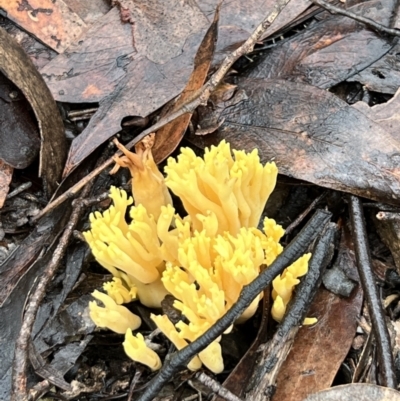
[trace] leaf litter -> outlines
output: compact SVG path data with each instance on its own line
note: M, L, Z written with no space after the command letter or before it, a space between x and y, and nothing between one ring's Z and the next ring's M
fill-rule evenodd
M21 11L14 7L18 2L6 2L8 17L31 34L29 38L16 26L8 29L30 55L62 110L64 123L72 128L74 138L65 164L66 143L55 132L43 137L45 144L62 155L48 160L45 148L40 149L41 175L50 179L6 200L9 185L13 189L28 179L37 180L37 171L29 167L36 156L22 160L27 165L11 179L12 167L7 163L1 170L0 248L9 256L1 265L2 340L0 346L4 356L0 377L0 399L9 399L14 347L21 325L21 318L26 296L49 262L73 210L69 200L40 219L32 229L27 223L34 209L42 207L60 183L60 171L64 170L64 180L57 193L61 193L87 176L97 159L108 158L112 150L101 145L117 133L126 142L158 118L180 108L200 90L209 73L246 40L276 1L223 2L218 19L214 19L217 1L178 2L173 6L164 2L97 1L87 8L71 0L48 6L48 15L31 2L22 2ZM285 225L307 217L307 206L328 187L328 196L318 203L318 207L328 207L334 214L334 222L348 221L344 192L368 199L367 224L379 225L373 215L382 208L395 212L399 197L399 149L396 96L387 103L388 95L398 90L396 37L381 34L348 17L329 14L305 1L290 1L267 31L253 52L239 60L209 102L157 131L154 149L156 160L165 160L183 140L199 151L226 138L234 148L248 150L258 148L262 161L274 159L282 175L275 194L268 205L269 215ZM30 355L35 374L29 373L30 382L37 383L43 378L63 391L65 397L90 397L90 392L101 392L104 396L128 394L130 382L136 370L140 386L149 380L149 375L124 356L119 338L95 331L87 314L88 293L108 279L94 262L78 233L69 247L63 268L57 273L36 318ZM313 313L319 320L316 326L301 328L277 378L277 390L272 400L330 399L343 396L316 392L331 386L333 382L350 383L355 376L365 382L380 383L376 373L376 353L368 345L370 316L362 306L362 288L357 278L352 240L347 229L343 228L333 267L357 284L348 296L338 295L321 287L307 316ZM232 351L227 356L230 371L216 377L231 392L245 398L243 391L250 378L257 349L272 338L274 328L268 318L268 291L260 314L244 327L238 327L224 346ZM389 222L380 226L377 234L372 227L371 247L374 266L386 266L380 277L384 298L392 295L396 281L384 274L396 274L398 235L389 234L398 223L386 216ZM22 92L32 107L42 134L45 119L58 120L58 110L36 101L52 99L46 91L32 100L34 81L26 78L37 74L24 72L22 83L6 69L5 74ZM360 3L353 1L348 10L396 28L395 2L374 0ZM128 178L122 171L116 177L98 176L89 199L107 204L105 195L111 181L122 186ZM68 121L69 110L84 110L99 107L91 119ZM357 394L369 397L381 388L358 384ZM394 322L400 313L395 299L388 306L387 313ZM48 20L49 16L58 34L51 38L43 28ZM244 332L249 351L236 349ZM121 381L120 385L103 387L104 378ZM178 386L189 377L184 372L173 380ZM8 110L7 115L25 123L28 119ZM193 395L189 386L183 386L179 397ZM363 348L369 361L359 369ZM137 306L144 320L149 321L146 308ZM385 399L394 395L387 389L378 396ZM105 341L104 354L98 356L98 349ZM358 323L361 313L368 326ZM86 229L84 216L78 230ZM27 209L20 215L14 213L20 207ZM38 398L40 391L32 389L31 394ZM67 28L71 22L81 31ZM28 130L24 135L31 136L35 130ZM206 133L196 137L196 131Z

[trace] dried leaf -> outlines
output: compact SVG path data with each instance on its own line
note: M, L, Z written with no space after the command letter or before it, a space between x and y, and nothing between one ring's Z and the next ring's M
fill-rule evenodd
M385 37L369 29L350 18L337 15L321 21L313 26L290 39L281 43L268 52L264 60L246 76L253 78L278 78L307 83L322 88L328 88L348 78L367 67L372 63L380 58L394 46L395 42L392 38ZM373 0L348 9L356 14L364 16L388 26L396 3L394 0Z
M7 17L35 36L50 47L58 52L62 52L66 48L72 43L76 42L86 28L86 24L79 16L72 12L62 0L52 1L54 0L0 0L0 7L7 12Z
M370 107L366 103L361 101L354 104L351 106L353 107L361 112L370 119L378 124L389 134L397 141L400 141L400 114L399 110L400 106L400 89L398 89L394 97L387 102Z
M9 186L11 182L12 179L13 169L12 167L1 160L0 161L0 209L3 207L6 197L9 191Z
M400 396L399 392L393 389L379 386L372 384L359 383L355 384L352 384L337 386L330 389L324 390L318 393L310 395L302 401L341 401L345 400L380 401L400 401Z
M102 143L120 130L122 120L126 115L137 116L146 116L157 109L180 93L186 84L193 69L193 62L198 46L201 41L207 26L207 21L198 9L182 2L176 3L174 7L170 7L169 3L159 0L153 0L150 5L146 2L146 7L139 2L135 2L135 9L130 9L131 17L134 21L134 45L137 52L134 57L133 61L126 65L126 75L122 77L113 93L101 101L98 112L93 116L84 132L75 139L72 144L64 173L66 174ZM148 39L152 36L163 37L162 46ZM184 24L180 23L183 19Z
M13 38L0 28L0 69L8 79L14 83L22 92L30 104L38 121L41 138L41 144L39 174L42 178L45 184L45 188L49 194L53 193L58 184L64 162L67 149L63 123L56 105L49 90L40 75L31 61L23 50Z
M303 84L277 80L243 80L238 87L238 93L242 93L242 100L217 112L225 121L217 134L203 137L191 137L192 141L203 146L218 142L223 139L229 140L233 148L251 150L258 147L263 161L274 159L278 166L280 173L327 187L365 197L392 203L400 199L399 161L400 155L400 143L394 139L377 124L329 92Z
M176 110L189 99L191 98L196 91L201 88L205 81L209 70L214 53L215 47L217 40L218 31L219 9L215 15L214 20L207 32L198 50L194 60L194 69L185 88L172 109L167 111L172 112ZM168 157L176 148L179 144L187 128L193 113L187 113L158 130L155 139L155 143L153 149L153 155L156 162L159 163Z
M100 102L100 107L83 133L73 141L64 175L70 171L96 148L120 130L122 118L129 116L145 117L179 94L184 88L192 72L194 56L206 30L210 24L208 20L214 13L219 0L199 1L195 5L190 2L175 3L174 7L161 0L150 1L122 1L124 11L121 17L117 10L112 10L75 45L68 49L67 54L61 55L46 66L42 71L54 96L57 100L69 102ZM217 53L220 58L246 39L254 27L265 15L265 10L274 5L274 0L253 0L245 4L239 0L224 3L225 25L221 27ZM287 25L293 18L293 13L288 13L279 24ZM306 6L306 2L302 0L300 6L294 14L300 13ZM131 23L122 25L120 18ZM232 34L239 31L239 36ZM235 20L238 26L232 25Z

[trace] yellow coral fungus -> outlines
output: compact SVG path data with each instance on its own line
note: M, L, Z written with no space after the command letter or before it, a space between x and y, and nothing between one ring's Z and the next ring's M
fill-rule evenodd
M89 302L89 313L92 320L98 327L107 328L119 334L124 334L129 329L136 330L141 324L141 319L128 310L126 307L119 305L109 296L96 290L92 293L93 297L100 301L105 305L101 307L94 301Z
M280 322L285 314L287 305L291 299L294 288L301 281L297 278L306 274L308 270L308 262L312 254L308 253L301 257L290 266L284 270L284 272L273 280L273 288L272 295L274 302L271 311L272 316L276 321ZM310 324L315 323L313 320Z
M165 205L172 204L172 200L164 181L164 177L157 167L155 163L150 149L137 148L137 154L129 151L116 140L117 148L124 153L124 156L115 158L115 162L120 166L129 168L132 178L132 191L136 207L141 204L145 206L148 213L157 220L161 211L161 206Z
M171 157L165 170L167 174L166 181L167 186L181 199L185 208L192 220L194 229L200 231L202 227L198 218L198 214L205 216L211 212L215 214L218 222L218 233L222 234L226 231L236 235L241 227L256 227L266 202L276 183L277 169L275 163L267 163L264 167L261 163L256 149L249 153L241 151L234 151L234 157L232 157L229 144L223 141L219 145L205 150L204 158L196 157L195 153L189 148L182 149L177 161Z
M143 335L139 333L135 336L132 334L132 330L128 329L125 336L125 341L123 342L123 346L126 353L131 359L135 361L143 364L147 366L154 371L160 369L162 365L161 361L158 355L146 345Z
M125 220L126 209L132 200L127 198L125 191L112 188L110 196L115 204L102 214L98 212L90 214L91 230L83 233L86 240L90 246L94 255L98 262L111 272L115 276L119 277L116 268L134 277L139 281L145 284L151 283L160 277L158 268L164 264L159 252L159 243L157 235L157 226L153 217L148 215L144 206L131 207L130 214L132 221L129 225Z
M136 288L134 287L128 289L123 283L121 279L115 276L112 281L107 283L103 284L103 288L112 299L119 305L130 302L136 298L137 292Z
M179 350L187 346L189 344L181 337L180 337L178 333L173 324L166 315L161 315L163 316L151 314L151 319L155 322L157 326L163 333L175 346ZM198 357L194 357L188 364L188 368L193 371L200 369L201 365L200 359Z
M133 177L132 188L135 205L125 192L112 187L110 196L114 204L103 213L96 212L90 216L91 230L83 234L98 262L112 273L114 281L104 286L109 295L101 294L102 298L106 297L105 308L100 308L95 302L90 305L92 320L103 327L116 327L115 312L118 303L128 302L136 296L146 306L158 308L167 292L176 298L174 305L184 317L174 325L166 315L151 317L158 327L178 349L182 349L203 334L236 303L244 286L249 284L258 276L263 265L268 267L284 249L279 242L285 231L272 219L265 218L263 230L256 229L265 204L276 183L277 168L274 163L261 164L257 152L232 151L224 140L219 145L205 150L204 158L197 157L191 149L183 148L177 160L170 158L165 169L166 180L158 170L149 149L137 149L135 154L118 145L124 156L115 160L119 166L129 167ZM309 255L305 255L274 280L274 305L272 309L273 316L277 321L282 318L299 277L306 273ZM188 368L196 371L203 364L216 374L223 371L223 361L219 339L212 343L189 363ZM159 368L157 359L152 353L140 360L137 355L148 353L142 336L134 337L129 329L124 344L125 351L131 358L146 364L153 369ZM187 215L179 216L173 207L167 186L181 199ZM259 295L235 323L243 322L254 315L263 294ZM129 207L131 222L125 219ZM128 325L122 322L118 332ZM112 313L107 321L107 307Z

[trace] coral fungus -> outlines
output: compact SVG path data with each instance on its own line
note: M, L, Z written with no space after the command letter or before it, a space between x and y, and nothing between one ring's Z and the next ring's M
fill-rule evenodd
M263 231L257 228L265 204L276 183L277 167L273 162L262 165L257 152L231 151L228 143L223 141L216 147L206 149L204 158L197 157L191 149L183 148L177 160L170 158L165 169L166 178L158 171L149 149L134 154L119 146L124 155L116 160L118 165L128 167L133 175L132 186L134 201L123 191L112 187L110 196L114 204L103 213L96 212L90 216L91 228L84 236L98 262L114 275L113 281L104 287L108 295L95 291L94 296L106 305L104 310L94 303L90 305L91 315L96 324L126 334L124 348L131 358L157 370L160 365L153 351L146 353L144 339L139 333L136 337L130 332L139 326L128 319L133 314L119 304L129 302L136 297L145 305L158 308L167 292L175 297L174 307L182 313L182 319L175 324L165 315L151 315L152 319L169 340L179 349L194 341L214 324L238 299L243 288L257 277L263 267L268 267L283 250L279 242L285 231L273 220L265 217ZM279 321L282 317L299 277L306 273L310 255L306 254L274 280L272 316ZM196 371L203 364L215 373L220 373L224 367L219 339L212 343L189 363L188 368ZM175 211L167 187L180 199L188 215L180 217ZM260 294L236 322L241 323L254 315L262 295ZM104 314L117 310L125 320L117 327L113 317L110 323ZM125 218L129 207L131 222L127 222ZM124 308L128 314L117 308Z

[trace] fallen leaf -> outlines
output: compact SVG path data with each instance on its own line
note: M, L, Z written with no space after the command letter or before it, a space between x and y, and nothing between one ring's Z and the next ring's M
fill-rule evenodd
M193 70L194 58L219 1L179 2L173 7L161 0L124 2L123 20L130 22L122 25L121 18L116 8L102 18L77 43L44 67L42 72L56 100L67 102L100 102L99 110L93 117L85 130L73 142L65 169L64 176L101 144L121 129L121 122L124 117L146 117L179 94L184 88ZM216 57L222 57L247 39L254 26L262 20L266 11L274 4L274 0L254 0L245 4L239 0L224 3L224 25L220 25L218 46ZM289 11L285 18L280 21L281 26L289 24L294 17ZM297 14L302 12L308 4L302 0L299 8L295 7ZM232 25L236 19L238 26Z
M240 80L238 87L241 98L237 103L216 111L216 119L226 119L217 134L201 137L190 136L190 140L200 146L215 144L224 139L231 143L233 148L249 150L258 148L262 161L274 159L282 174L314 183L318 185L389 203L393 203L400 199L400 182L399 177L400 143L394 139L377 124L329 92L309 85L278 80L254 80Z
M9 191L9 186L12 180L13 168L9 165L1 160L0 161L0 209L3 207L6 197Z
M323 88L328 88L350 77L368 66L375 61L379 59L393 47L395 43L393 39L379 34L350 18L338 15L333 15L294 36L287 41L283 41L267 53L263 61L246 75L252 78L277 78L306 83ZM349 8L354 13L371 19L384 25L388 25L396 3L394 0L374 0Z
M31 106L38 122L41 138L39 176L44 180L44 187L48 194L52 194L55 190L61 177L61 172L63 167L67 149L63 123L57 107L49 90L34 65L17 42L2 29L0 27L0 71L12 82L20 89Z
M57 53L20 28L8 19L0 15L0 27L7 31L7 33L15 39L19 43L30 58L33 63L38 70L43 67L57 55Z
M397 44L386 54L371 65L346 80L352 82L358 82L364 85L368 90L383 93L394 94L400 86L400 44Z
M352 384L338 386L312 394L302 401L341 401L348 400L371 401L400 401L400 396L399 392L393 389L379 386L373 384L358 383Z
M113 92L118 83L127 71L126 67L133 59L136 53L134 48L129 24L123 24L120 19L119 11L115 8L95 22L78 42L71 44L67 51L55 58L40 71L56 101L75 103L81 103L98 102Z
M397 141L400 141L400 133L399 129L400 123L400 114L399 110L400 106L400 89L398 89L395 95L388 102L371 107L366 103L361 101L354 104L351 106L353 107L361 112L370 119L378 124Z
M0 0L0 7L7 13L7 17L27 31L28 31L57 52L61 52L71 44L76 42L86 28L85 22L76 14L72 12L62 0Z
M218 34L218 30L219 10L215 15L214 20L200 45L194 60L194 69L184 90L175 103L173 107L167 110L167 113L175 111L183 104L192 97L196 90L200 89L205 82L213 57ZM155 142L152 151L156 163L163 161L174 151L179 144L187 128L193 113L187 113L158 130L155 136Z
M311 393L329 387L332 383L341 364L346 356L353 341L357 326L357 319L360 314L363 298L362 286L358 285L349 298L343 298L332 293L323 288L320 288L306 316L318 317L318 322L313 326L305 326L301 327L295 339L294 345L282 367L278 376L276 393L274 394L273 401L299 401ZM350 239L350 235L347 231L341 242L341 255L336 263L344 270L356 273L356 269L353 245Z
M20 169L25 168L30 165L39 154L40 144L40 140L39 131L29 103L16 86L2 74L0 72L0 141L1 145L0 150L0 159L11 166Z
M100 102L99 110L92 118L87 127L72 143L64 172L64 176L101 144L121 129L121 121L126 115L137 116L146 116L154 111L176 96L183 90L192 71L194 58L207 26L207 22L199 10L185 3L176 3L176 7L171 8L168 3L160 0L153 0L150 5L146 0L146 6L135 1L135 7L131 11L131 17L134 22L134 28L130 25L125 25L129 29L134 29L134 46L137 52L131 62L125 66L126 74L119 81L114 91ZM156 37L162 40L160 44L155 42ZM154 37L153 41L148 39Z
M106 14L111 8L109 0L92 0L88 1L74 0L64 0L65 4L75 13L87 24L90 25L96 21L99 18Z

